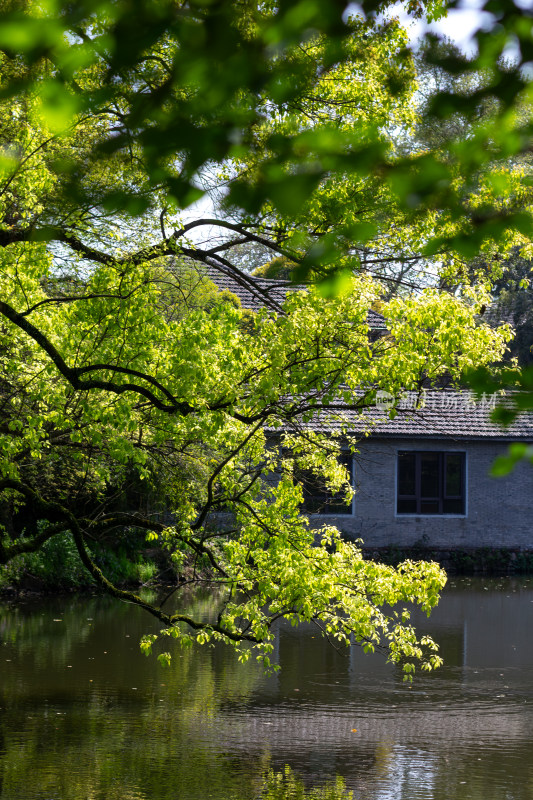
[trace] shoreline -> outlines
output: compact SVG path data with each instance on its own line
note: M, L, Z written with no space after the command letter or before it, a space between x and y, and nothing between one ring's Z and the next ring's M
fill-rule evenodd
M361 548L365 558L392 566L396 566L404 560L437 562L449 575L511 577L519 575L533 575L533 550L521 550L509 548L475 548L445 549L418 547L402 547L396 544L383 547ZM89 584L53 586L42 582L30 575L21 580L19 584L10 584L0 587L0 601L4 602L37 599L41 597L65 596L76 594L90 596L103 596L108 594L102 587ZM180 584L179 580L174 583L157 582L150 585L134 583L124 583L119 586L137 593L144 591L167 592L173 588L178 589Z
M403 547L399 545L390 545L385 547L362 547L362 551L365 558L394 566L407 559L415 561L435 561L450 575L483 575L508 576L533 574L533 550L521 550L517 548L492 548L488 547L456 548L434 548L417 546L411 547Z

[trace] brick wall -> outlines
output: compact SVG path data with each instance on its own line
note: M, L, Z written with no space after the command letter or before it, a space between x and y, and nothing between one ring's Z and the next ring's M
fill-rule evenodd
M508 477L495 479L489 476L490 467L496 456L506 451L507 444L491 441L463 443L438 440L384 440L370 439L359 445L359 452L355 458L355 481L356 493L353 506L353 514L315 517L312 524L319 526L325 522L334 524L348 536L363 539L366 548L387 546L410 547L418 545L437 548L507 547L533 550L533 466L528 463L520 463ZM460 451L466 453L466 516L396 516L396 464L398 450L413 450Z

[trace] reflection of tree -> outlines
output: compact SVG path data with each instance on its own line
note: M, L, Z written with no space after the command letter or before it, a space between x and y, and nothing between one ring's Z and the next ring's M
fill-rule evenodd
M529 705L523 704L531 685L529 681L516 696L494 702L494 683L459 683L457 677L464 674L457 622L475 611L489 617L496 633L494 604L528 586L527 582L483 580L483 585L450 587L434 621L447 654L448 664L436 674L419 678L412 689L402 686L382 664L376 681L376 662L362 656L360 665L328 647L308 628L297 633L284 625L279 649L283 672L267 684L253 661L238 666L234 652L222 647L182 651L166 669L140 654L137 640L147 624L141 613L101 598L90 598L85 606L73 600L6 612L3 608L0 617L6 637L0 653L17 664L0 662L0 793L1 800L57 798L64 800L201 800L210 796L226 800L258 799L263 771L289 763L309 787L335 773L343 775L356 800L411 800L428 786L430 800L503 800L529 800L533 794ZM505 602L505 623L516 616L523 630L531 596L529 590L521 607ZM195 612L209 618L215 601L208 596L194 596ZM53 618L63 618L62 633L72 644L62 657L55 652L59 636ZM77 638L76 626L94 616L93 624ZM39 645L39 661L32 657L32 642Z
M43 667L52 661L60 666L77 645L88 638L91 628L91 620L86 618L92 616L95 601L78 601L68 605L56 604L47 607L46 611L36 611L35 605L0 606L0 642L15 646L19 652L37 668Z
M0 778L4 783L2 798L31 797L31 787L39 787L39 796L81 800L90 797L104 797L108 800L168 799L204 797L207 784L215 797L237 797L237 787L242 787L242 797L252 796L266 762L259 757L243 778L241 766L232 763L219 746L216 753L205 743L205 724L213 721L222 702L244 702L261 676L261 669L253 662L240 666L236 677L236 656L231 650L184 649L167 670L154 659L147 659L139 652L138 641L147 624L141 614L104 598L91 598L84 605L78 600L43 605L39 608L0 609L0 618L7 650L17 667L3 672L1 682L7 709L0 718L0 743L5 740L5 753L0 752ZM194 601L197 612L209 617L215 600L198 596Z
M50 706L45 715L42 708L34 710L33 717L25 717L22 729L18 729L17 718L9 716L3 723L8 744L1 773L4 779L3 797L10 798L34 797L35 787L39 788L39 797L59 797L71 800L85 800L89 797L123 800L127 799L174 800L178 798L205 798L207 786L213 797L228 798L236 796L236 787L242 787L242 797L253 797L253 784L259 780L262 764L248 765L245 777L241 769L222 755L202 746L201 736L191 731L179 708L166 703L155 704L138 715L136 707L129 715L120 707L103 708L92 704L79 706L77 710L57 711L58 706Z

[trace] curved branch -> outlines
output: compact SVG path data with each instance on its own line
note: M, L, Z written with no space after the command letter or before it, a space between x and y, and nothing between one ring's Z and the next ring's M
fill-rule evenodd
M118 395L132 391L144 397L154 406L160 410L170 413L179 413L186 416L196 410L188 403L179 401L153 377L128 368L102 364L95 366L76 368L69 367L57 349L48 338L35 326L5 302L0 300L0 312L36 342L50 358L58 370L76 391L88 391L92 389L101 389ZM94 369L106 369L142 379L162 392L169 400L168 404L163 402L151 391L145 387L135 383L128 383L120 384L110 381L96 379L88 380L79 380L81 375Z
M267 289L261 286L260 282L252 276L242 271L226 259L217 254L210 255L206 252L196 249L181 247L181 252L193 259L209 266L234 280L238 284L249 291L253 295L258 295L267 306L281 316L285 315L281 304L271 297ZM290 286L289 281L285 284L281 283L275 283L276 288L283 288L283 285Z
M47 541L59 533L68 530L68 523L62 522L47 528L41 532L30 538L20 539L8 544L7 546L0 541L0 564L8 564L14 557L24 554L34 553Z
M213 504L213 487L216 479L223 469L246 445L253 437L262 426L262 419L258 424L254 426L250 432L237 447L230 452L225 459L220 462L212 473L207 483L208 496L207 500L196 522L191 526L193 530L201 527L209 511Z
M198 621L184 614L167 614L159 608L145 601L133 592L120 589L109 580L91 558L85 544L83 531L76 517L66 508L59 503L47 501L29 486L15 479L6 478L0 481L0 490L10 489L18 492L35 505L46 520L61 517L62 521L28 542L17 542L7 548L0 540L0 563L6 563L21 552L31 552L51 537L64 530L70 530L81 561L97 584L109 594L121 600L141 607L168 627L173 627L180 622L184 622L195 630L213 630L236 642L242 641L259 642L258 638L245 633L235 633L226 629L219 624L212 624ZM199 543L195 543L200 551L207 550ZM140 526L143 520L136 520L136 524ZM157 523L156 527L164 527ZM155 527L151 522L150 527Z
M198 220L194 220L175 231L173 235L176 239L184 235L195 228L204 226L225 228L247 238L245 240L251 240L263 245L267 248L276 252L280 255L284 256L289 259L295 261L295 255L271 240L251 232L242 225L223 220L203 218ZM288 286L291 283L287 282Z
M74 302L82 300L111 299L109 300L128 300L140 287L139 285L124 295L109 293L91 293L84 295L75 295L59 297L50 297L36 303L25 311L20 313L21 318L28 316L40 307L51 304L58 304Z
M81 561L97 583L111 595L121 600L139 606L158 619L168 628L173 627L178 623L183 622L195 630L213 630L236 642L245 640L255 643L261 641L256 637L246 634L237 634L224 628L219 624L212 624L198 621L184 614L167 614L158 608L143 600L137 595L126 590L121 590L105 577L103 573L92 560L86 548L82 533L76 521L72 533Z
M161 534L171 526L131 514L120 512L99 520L90 528L97 529L99 532L108 531L128 525L150 531L153 531ZM213 553L203 542L188 538L178 537L197 555L204 555L208 558L213 569L226 578L227 574L223 568L217 561Z
M287 252L274 242L252 233L240 226L222 221L202 219L187 224L163 241L125 256L118 257L101 251L88 245L80 239L57 226L43 226L37 230L30 228L11 230L0 230L0 248L14 243L33 242L60 242L69 246L74 252L96 263L115 267L119 270L131 265L136 265L165 256L175 256L178 252L198 262L203 263L230 277L253 294L259 295L266 306L280 314L284 314L280 304L270 296L268 289L252 276L244 272L217 253L218 248L206 250L184 246L177 241L190 230L201 225L218 225L232 230L294 261L294 255ZM288 282L275 282L276 288L292 285Z
M149 375L130 368L102 363L74 368L69 366L47 336L23 316L6 303L0 300L0 313L12 322L37 343L50 358L60 373L76 391L104 390L119 395L129 392L135 393L146 399L150 405L166 413L186 416L199 411L185 401L180 401L156 379ZM119 383L97 379L81 380L80 376L96 370L107 370L138 378L154 387L167 398L168 403L163 402L153 391L137 383ZM230 410L232 403L221 400L200 410L225 411L235 419L248 423L254 423L267 417L270 412L266 411L252 415L242 414L235 410Z

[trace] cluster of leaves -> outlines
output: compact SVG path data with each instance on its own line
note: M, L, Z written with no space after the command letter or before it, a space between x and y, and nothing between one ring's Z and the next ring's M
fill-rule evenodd
M18 117L21 102L50 134L37 145L55 177L55 194L61 197L63 222L79 236L79 207L140 215L150 207L168 223L177 208L185 208L207 191L223 197L235 234L233 245L265 235L279 255L298 265L295 278L342 271L360 265L392 278L386 264L415 261L452 250L456 258L489 248L503 225L515 242L518 223L512 208L527 206L523 167L501 168L496 147L477 140L490 129L501 129L500 105L493 103L479 122L479 105L497 92L490 80L470 81L470 88L429 109L431 118L462 113L469 125L468 136L453 137L433 152L421 148L402 157L402 142L418 122L417 76L407 37L396 19L379 20L388 3L370 4L357 16L346 17L344 4L319 0L310 3L202 2L180 7L169 0L128 5L97 0L63 7L53 2L5 8L2 19L3 95ZM1 160L6 174L30 174L25 153L10 134ZM478 75L483 65L430 50L429 57L438 58L440 68ZM417 8L434 18L445 11L437 2ZM181 239L175 232L164 237L166 252ZM45 210L53 230L57 219L49 212L53 193ZM52 236L55 231L41 229L38 237ZM480 223L490 213L491 225ZM77 152L69 145L75 136Z

